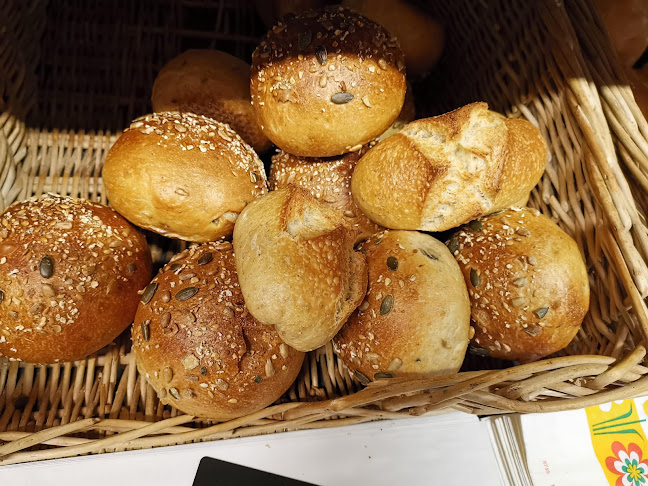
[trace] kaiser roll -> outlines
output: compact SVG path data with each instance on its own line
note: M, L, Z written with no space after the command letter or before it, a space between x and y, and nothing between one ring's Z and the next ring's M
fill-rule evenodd
M111 205L133 223L166 236L197 242L211 241L231 235L237 216L248 203L266 192L266 178L263 165L256 154L229 126L206 117L187 113L165 112L145 116L135 121L120 137L108 153L103 169L103 180Z
M82 359L109 344L132 322L139 299L138 292L149 283L151 276L151 258L145 238L111 208L84 200L48 194L9 206L0 219L0 353L9 358L35 363L55 363Z
M397 38L405 56L408 73L414 75L423 75L430 71L436 64L442 53L444 41L444 33L442 25L423 11L405 0L343 0L343 5L355 10L386 28L391 34Z
M321 157L335 156L358 149L384 132L398 116L402 108L406 89L403 55L396 41L381 27L365 17L341 7L328 7L319 11L310 11L290 18L275 25L254 52L252 59L251 84L252 101L264 132L270 140L286 152L300 156Z
M509 207L521 199L536 185L543 173L547 158L547 147L538 129L526 120L508 118L489 110L486 103L474 103L443 115L410 123L401 131L373 147L358 162L352 177L352 194L357 205L371 220L388 228L432 231L437 232L454 228L477 217Z
M297 185L307 190L317 199L327 204L336 210L341 218L346 218L347 222L358 230L357 242L361 241L382 229L366 217L357 207L351 195L350 189L352 172L362 152L353 152L342 156L327 158L308 158L291 155L280 150L272 159L269 182L270 188L274 190L285 187L290 184Z
M334 338L334 347L345 364L364 384L376 378L406 375L431 375L458 371L464 359L470 336L470 303L463 277L455 260L444 244L428 235L412 231L386 231L375 235L361 245L360 250L366 254L369 272L369 287L365 299Z
M236 224L233 239L238 274L242 292L251 314L263 323L275 326L282 339L289 345L300 351L310 351L327 343L337 332L361 301L366 291L367 269L365 257L353 249L358 231L345 222L334 209L320 202L303 189L292 184L284 188L270 193L246 207Z
M246 142L257 152L263 152L271 146L270 142L261 130L250 101L249 79L251 67L245 62L224 52L215 50L189 50L177 56L164 66L158 75L153 86L152 103L154 112L177 111L199 114L227 124Z
M291 385L299 373L304 355L287 346L272 327L262 325L248 313L240 290L235 269L234 256L229 241L192 247L173 258L155 278L143 293L132 330L133 347L139 369L156 391L163 403L168 403L188 414L220 420L226 420L255 412L275 402Z
M449 240L448 246L457 259L467 285L471 301L473 325L476 329L472 344L494 357L529 362L556 352L567 346L578 331L589 306L589 287L587 270L575 241L549 219L532 208L507 210L492 216L474 221Z

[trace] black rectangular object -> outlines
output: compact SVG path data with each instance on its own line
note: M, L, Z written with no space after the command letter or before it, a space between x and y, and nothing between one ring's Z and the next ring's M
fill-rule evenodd
M200 462L193 484L193 486L255 486L259 485L270 486L316 486L312 483L308 483L252 468L216 459L208 457L203 457Z

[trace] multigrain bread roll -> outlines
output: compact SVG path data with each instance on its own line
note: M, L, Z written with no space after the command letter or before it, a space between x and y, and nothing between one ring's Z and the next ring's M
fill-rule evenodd
M382 134L397 118L402 108L406 89L404 59L397 42L380 26L365 17L340 7L328 7L319 11L310 11L280 22L272 28L252 55L251 90L252 101L264 132L277 146L291 154L313 157L328 157L358 150L365 144Z
M489 110L486 103L474 103L443 115L410 123L400 132L373 147L358 162L352 178L352 194L357 205L371 220L387 228L431 231L436 232L451 229L480 216L507 208L524 197L538 182L544 171L547 158L547 147L538 129L526 120L508 118Z
M556 352L567 346L578 331L589 306L589 288L587 271L577 244L551 220L534 209L525 208L507 210L492 216L473 221L449 240L448 245L458 262L467 284L472 306L472 319L475 330L473 345L493 357L529 362Z
M48 194L9 206L0 219L0 354L9 358L35 363L54 363L82 359L112 342L132 321L139 299L138 292L149 283L151 276L151 258L145 238L111 208L84 200Z
M428 73L436 64L442 53L444 41L444 33L442 25L423 11L405 0L343 0L342 4L366 16L387 29L391 34L397 38L405 56L408 74L415 75L422 75Z
M597 0L599 10L613 45L623 65L629 67L634 65L648 47L648 0Z
M249 80L250 66L245 62L224 52L215 50L189 50L174 58L165 65L158 75L153 86L152 105L155 112L175 111L186 112L202 115L227 124L258 153L264 152L272 145L261 130L250 102Z
M283 151L279 151L272 159L272 165L270 171L269 184L272 191L293 184L299 186L309 191L311 195L335 209L339 214L340 218L345 218L349 224L358 230L357 242L361 241L382 229L366 217L358 208L353 200L350 189L352 172L363 150L336 157L326 158L308 158L291 155Z
M462 364L470 337L470 303L462 274L453 257L444 244L426 234L411 231L385 231L374 236L361 245L360 249L367 257L369 273L369 287L365 299L334 338L333 344L338 354L349 368L365 384L372 379L406 375L427 375L457 372Z
M300 351L310 351L325 344L334 336L363 298L366 290L367 270L365 257L353 249L357 236L357 230L348 225L335 210L317 200L306 191L294 185L272 192L251 204L242 212L236 224L233 239L238 274L242 292L250 313L263 323L275 326L282 339L289 345Z
M156 391L163 403L169 403L188 414L220 420L227 420L257 411L273 403L289 388L299 373L304 355L286 345L272 327L262 325L248 313L240 291L231 244L227 241L191 247L173 258L156 277L143 293L132 330L133 347L139 369Z
M206 117L187 113L166 112L153 114L137 119L123 133L108 153L103 169L103 180L110 203L116 210L133 223L166 236L196 242L212 241L232 234L234 223L246 204L265 193L267 189L264 167L257 155L229 126Z
M378 141L382 141L392 135L399 132L409 123L415 119L416 115L415 105L412 87L408 84L403 106L398 117L387 130L380 135L377 139Z

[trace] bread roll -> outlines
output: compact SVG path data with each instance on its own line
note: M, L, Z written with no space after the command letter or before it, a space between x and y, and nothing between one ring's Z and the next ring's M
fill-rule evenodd
M261 130L250 101L249 80L250 66L245 62L222 51L210 50L189 50L172 59L159 73L153 86L152 99L153 111L158 112L173 111L188 112L202 115L227 124L247 143L258 153L264 152L272 145Z
M35 363L55 363L82 359L109 344L131 323L139 300L138 292L149 283L151 276L151 258L145 238L117 213L106 206L79 199L49 194L9 206L0 219L0 353L8 358Z
M587 271L577 244L551 220L534 209L524 208L507 210L492 216L474 221L457 233L448 243L458 262L466 282L471 300L473 325L476 329L472 344L494 357L525 362L532 361L556 352L567 346L578 331L589 306L589 288Z
M387 231L375 235L361 245L360 250L366 255L369 272L369 287L365 299L334 338L334 347L344 363L364 384L376 378L409 375L429 375L456 372L461 367L469 341L470 321L470 304L463 277L453 257L443 243L424 233L405 231Z
M245 205L266 192L266 177L263 165L254 151L227 125L205 117L188 113L165 112L145 116L136 120L123 133L108 153L103 169L103 180L111 205L133 223L166 236L197 242L213 241L232 234L234 223Z
M358 232L346 223L335 210L317 200L306 191L294 185L272 192L251 204L242 212L236 225L233 238L237 269L242 292L250 313L263 323L275 326L282 339L289 345L300 351L310 351L327 343L337 332L361 301L366 291L367 269L365 257L352 249Z
M543 173L547 158L547 147L538 129L526 120L508 118L489 110L486 103L474 103L443 115L409 123L403 130L370 149L358 162L352 178L352 194L357 205L371 220L387 228L431 231L436 232L451 229L482 215L504 209L521 199L536 185Z
M139 369L156 391L163 403L168 403L188 414L220 420L227 420L258 411L275 402L291 385L299 373L304 355L283 343L274 329L261 324L248 313L240 291L231 244L227 241L191 247L173 258L156 277L143 294L132 329L133 348Z
M406 88L404 59L397 42L381 27L363 16L339 7L328 7L324 10L307 12L278 23L256 49L252 57L251 88L252 101L264 132L270 140L286 152L300 156L319 157L335 156L358 149L384 132L398 116L402 108Z
M362 151L349 153L342 156L327 158L309 158L294 156L280 150L272 159L269 182L271 190L279 189L291 184L297 185L309 191L312 196L335 209L338 213L340 218L345 218L349 224L358 230L357 242L364 240L382 228L369 220L357 207L351 196L350 186L352 173Z
M343 5L359 12L387 29L391 34L397 38L405 56L408 73L412 75L423 75L430 71L436 64L442 53L444 41L444 33L442 25L427 14L406 0L343 0Z
M407 124L415 119L415 105L412 87L408 84L403 106L398 117L386 131L378 137L377 141L382 141L394 134L402 130Z
M603 20L614 47L623 66L629 67L634 65L648 47L648 0L596 0Z

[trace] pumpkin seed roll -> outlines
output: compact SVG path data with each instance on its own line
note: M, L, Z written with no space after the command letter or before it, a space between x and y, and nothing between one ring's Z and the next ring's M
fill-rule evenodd
M300 371L304 354L291 348L282 341L274 328L259 323L248 311L242 296L236 272L231 242L220 242L194 246L175 256L155 278L143 293L132 330L133 347L139 369L157 392L163 403L169 403L188 414L220 420L225 420L255 412L273 403L290 387Z
M35 363L54 363L81 359L109 344L131 323L139 300L138 292L149 283L151 276L151 257L145 238L123 218L109 207L84 200L49 194L9 206L0 219L0 354L9 358Z

